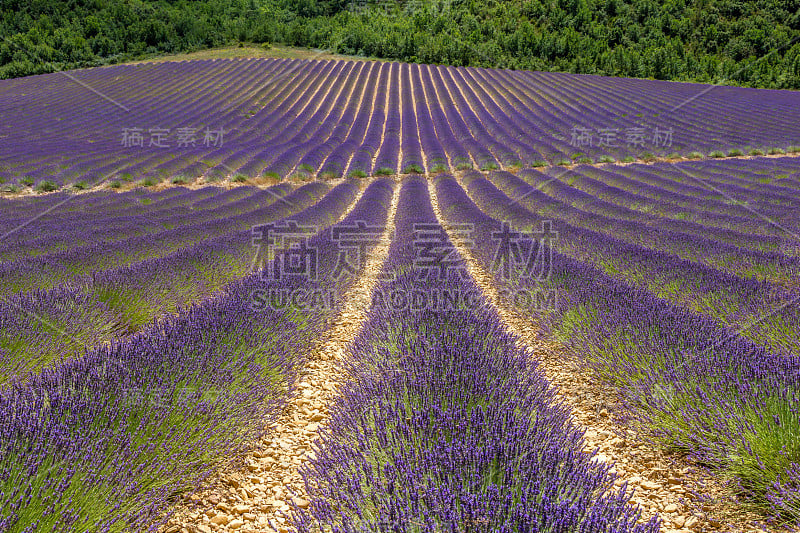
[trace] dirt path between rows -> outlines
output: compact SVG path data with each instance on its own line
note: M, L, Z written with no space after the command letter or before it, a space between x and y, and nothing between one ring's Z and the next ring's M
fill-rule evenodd
M620 486L627 481L629 487L636 490L630 502L640 505L645 519L657 514L662 518L662 533L685 533L705 531L748 532L764 531L763 527L756 527L757 516L747 514L731 505L729 493L716 481L685 459L668 455L644 437L614 421L614 411L619 402L613 391L603 386L573 357L561 345L541 340L537 325L501 299L489 274L479 266L470 249L453 239L454 231L444 218L440 210L434 184L430 183L431 202L436 216L467 263L470 274L495 308L507 329L520 338L520 342L535 353L548 380L557 390L557 395L572 411L574 423L585 431L586 451L598 450L597 460L614 464L613 470L618 478L615 484Z
M385 229L380 241L370 253L361 278L344 297L343 307L312 352L310 360L299 376L296 389L284 412L246 459L243 468L222 474L204 493L188 496L184 506L165 529L165 533L256 532L286 532L290 530L289 518L292 502L303 509L309 505L299 471L301 466L313 457L311 446L328 417L328 410L342 377L338 371L337 363L364 323L371 301L371 295L386 257L393 232L400 187L399 182L395 187Z

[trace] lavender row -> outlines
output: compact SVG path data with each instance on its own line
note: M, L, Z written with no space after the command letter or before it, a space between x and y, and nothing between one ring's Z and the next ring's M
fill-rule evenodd
M138 200L144 197L151 198L151 202L169 199L180 194L181 190L176 188L153 192L138 189L117 193L110 191L99 191L92 195L77 195L60 191L52 194L9 199L4 197L0 202L0 220L5 224L21 223L30 220L29 212L48 215L65 214L69 212L86 213L102 212L106 210L113 211L125 211L134 208Z
M716 160L688 163L684 167L694 167L708 173L713 172L721 180L725 181L733 179L738 183L751 184L759 189L763 187L768 190L781 192L794 191L800 190L800 157L786 157L772 158L754 158L748 161L748 165L744 166L737 165L728 160Z
M436 139L452 165L456 170L473 168L473 164L469 152L457 138L445 113L444 108L450 108L446 105L447 100L439 94L431 79L430 66L426 66L418 73L421 83L415 83L414 87L419 96L420 88L424 91L425 95L416 97L420 109L418 115L424 115L426 111L423 103L427 103ZM430 159L437 164L446 162L438 152L439 148L436 144L431 142L431 134L427 131L419 133L421 137L425 137L422 142L427 147L431 146L432 155ZM431 172L436 172L441 169L437 166L432 164ZM424 77L421 72L425 72Z
M386 103L390 78L390 71L382 68L380 72L380 76L376 84L372 106L369 111L368 127L363 128L354 126L353 131L363 131L363 137L358 147L354 144L351 158L347 166L346 175L350 177L364 177L372 172L372 159L377 155L378 149L381 145L384 131Z
M717 228L728 228L751 234L768 234L772 229L762 221L757 219L739 207L724 202L720 194L712 190L705 189L693 183L679 183L664 177L662 173L651 172L649 168L635 174L629 167L620 167L614 166L601 170L585 167L579 167L578 172L595 177L603 184L614 187L656 204L656 213L685 218ZM548 185L553 194L560 193L566 197L580 195L585 203L599 200L595 195L571 191L569 186L562 183L561 176L568 182L580 182L573 173L563 171L554 175L551 171L547 176L537 175L531 171L526 174L533 180L550 182Z
M582 451L583 439L527 352L516 347L516 339L506 332L472 280L462 280L456 269L444 278L420 280L415 266L415 235L418 223L444 236L430 205L425 181L409 177L401 187L395 237L383 270L385 279L373 292L373 303L366 324L348 351L344 369L350 379L342 386L333 406L330 424L324 431L312 462L303 471L311 501L309 508L298 513L298 529L305 532L333 528L338 531L508 530L658 532L658 519L638 524L639 511L627 503L631 493L624 487L615 490L609 469ZM413 310L383 304L401 292L472 294L473 304L443 311L429 307ZM455 261L451 265L463 270L463 262Z
M703 203L707 203L709 212L727 212L735 216L753 216L752 212L741 207L747 206L763 215L779 219L792 212L786 208L799 205L793 192L780 194L768 191L768 187L764 184L753 181L746 187L718 181L704 171L698 171L691 162L666 166L658 163L651 166L637 165L622 168L619 173L633 178L633 183L650 182L672 190L674 197L680 198L702 210ZM750 165L750 160L745 160L738 167L746 170Z
M197 228L205 228L209 237L228 228L235 227L235 222L250 213L282 199L291 192L290 184L281 184L264 190L251 187L238 187L234 190L225 191L204 200L184 206L148 204L145 196L134 214L118 216L114 215L106 217L95 215L94 220L69 223L69 214L53 219L45 216L37 219L23 229L31 228L30 234L39 236L33 239L21 238L1 250L0 256L19 262L27 255L35 255L34 261L46 261L51 253L57 261L78 265L82 254L88 258L82 265L90 268L93 264L107 262L111 256L120 262L137 258L144 259L148 254L169 253L169 246L153 246L154 242L175 246L179 246L179 240L189 243L193 235L197 235Z
M261 435L270 420L276 419L310 347L338 306L306 308L269 306L253 310L253 293L258 290L310 290L309 281L290 276L270 281L260 271L227 287L222 296L191 307L129 339L93 350L87 355L0 390L0 461L2 465L0 527L5 531L102 531L152 528L162 521L177 493L201 487L206 477L231 461L235 454ZM392 184L378 181L370 186L343 225L361 220L373 225L385 224ZM324 265L331 265L339 252L328 228L311 240ZM327 269L318 288L342 293L358 279L358 272L347 273L336 282Z
M791 254L781 252L790 250L763 252L712 239L713 231L698 235L693 233L676 231L660 227L657 220L639 222L625 221L621 210L617 210L617 217L595 214L591 206L602 202L582 192L561 187L551 187L555 181L534 170L524 170L519 173L525 181L506 172L494 174L492 180L518 203L541 216L600 232L611 237L649 249L672 255L744 278L753 278L769 282L790 289L795 289L798 269L798 258ZM588 212L573 206L572 202L578 206L586 206ZM607 215L615 215L610 209Z
M531 300L509 298L509 304L517 306L552 339L562 342L585 360L605 384L615 387L634 422L668 448L681 450L716 468L724 479L734 478L745 497L759 504L767 514L798 520L798 488L800 458L792 451L799 428L795 413L800 403L800 368L797 357L774 352L743 337L735 327L721 327L717 320L688 310L608 276L605 272L557 252L553 253L547 276L533 277L517 266L507 278L502 270L492 268L496 250L496 235L503 230L503 222L482 213L453 178L441 178L437 183L438 198L449 223L474 223L474 254L485 270L493 273L497 284L511 297L523 290L550 294L545 305L530 305ZM542 241L536 238L519 240L523 256L544 250Z
M307 129L305 133L310 150L305 153L298 163L297 168L309 172L317 172L327 157L336 147L341 146L350 130L354 114L361 103L360 95L365 85L373 85L376 78L370 76L371 65L367 63L357 63L354 68L355 75L348 78L341 88L337 85L332 92L338 93L331 109L325 113L324 118L318 129ZM302 144L295 149L303 152Z
M322 85L318 91L318 101L312 101L289 125L278 139L267 143L267 147L272 148L278 155L265 171L266 175L281 177L287 176L297 165L302 156L326 140L316 136L332 128L338 117L334 114L330 113L331 109L342 109L358 75L359 69L357 64L347 62L336 67L341 66L341 74L335 74L329 82Z
M372 165L371 174L376 175L397 173L398 161L400 153L402 120L400 112L401 98L401 89L400 64L393 63L389 68L390 77L387 96L383 134L381 142L376 148L375 160Z
M400 64L400 86L402 105L402 112L401 119L402 123L401 148L402 158L399 169L401 173L423 173L426 169L424 164L420 142L420 136L422 132L417 123L417 111L413 103L410 70L410 64Z
M226 285L245 276L253 269L255 253L248 228L204 240L169 254L101 272L95 272L75 283L8 297L0 305L0 329L6 342L0 349L0 382L5 382L13 376L35 371L54 360L71 358L82 353L88 348L138 330L160 317L177 312L183 307L201 299L211 297ZM330 223L329 218L343 212L352 201L357 189L354 184L342 184L317 202L318 198L330 188L317 182L297 189L292 206L277 203L255 212L250 220L250 226L301 214L310 223Z
M28 242L34 247L37 239L66 234L79 238L79 232L95 232L125 230L138 217L142 224L148 224L161 220L173 218L182 213L187 215L192 210L204 207L214 207L216 201L224 202L231 192L214 187L191 190L181 187L175 187L156 192L139 189L118 193L101 191L84 194L60 194L50 195L54 201L30 202L15 200L9 208L8 216L0 220L7 232L3 244L6 248L10 246L23 246ZM151 218L141 218L144 209Z
M283 198L289 187L276 186L274 190L258 192L254 197L255 203L247 206L242 214L228 217L224 207L217 217L185 227L178 227L113 243L100 242L45 255L9 261L0 264L0 277L3 281L2 291L7 294L40 288L46 289L64 283L80 284L81 278L96 272L121 267L128 264L174 253L185 247L210 238L226 235L242 230L256 223L262 215L269 216L273 212L281 216L285 213L308 206L320 196L308 196L308 190L294 192ZM325 189L317 184L308 189L320 193Z
M797 95L791 92L696 85L563 74L384 63L257 59L239 59L116 66L75 71L81 85L54 74L1 82L0 105L6 127L1 178L13 182L92 183L121 176L135 180L187 176L287 176L293 173L332 176L415 171L423 166L422 154L430 154L430 171L476 165L481 169L573 162L649 159L655 156L731 155L795 150L800 142ZM703 95L686 101L675 113L664 102L682 105L676 95ZM100 99L87 86L103 92L110 100ZM122 131L143 135L130 141ZM193 136L178 133L189 128Z
M764 221L743 216L714 215L706 212L674 205L666 201L652 198L611 185L617 178L611 169L592 169L585 167L557 176L560 183L569 182L569 186L585 193L563 190L555 193L555 187L551 189L546 186L541 188L552 194L562 194L575 199L571 203L576 206L579 201L585 209L597 214L641 223L679 233L689 233L694 235L710 237L718 241L750 249L765 251L780 251L786 249L788 244L783 236L767 233L774 233L774 229Z
M320 178L332 178L343 177L349 161L364 140L367 133L367 128L370 123L374 99L378 97L383 97L383 93L375 94L381 74L377 64L370 64L369 78L367 82L358 92L360 105L357 110L354 106L348 106L348 114L337 127L337 132L328 141L329 146L324 164L320 166L319 174Z
M228 216L239 214L245 206L241 199L256 194L257 190L248 186L224 191L213 186L179 195L181 202L177 204L171 199L159 201L149 195L137 197L130 209L107 209L95 210L85 219L71 206L63 211L56 209L56 215L46 214L12 232L0 247L0 260L18 259L31 255L41 255L90 245L111 243L198 223L224 214ZM289 186L285 184L271 191L278 194ZM95 192L85 196L102 203ZM82 204L79 209L88 207Z
M752 324L740 334L777 352L793 356L800 354L800 336L786 325L800 323L800 295L767 282L738 277L726 272L637 244L632 244L599 232L570 225L559 220L549 220L529 211L514 201L480 175L465 178L464 183L471 198L485 213L509 223L519 229L533 229L541 227L543 223L550 223L557 234L553 247L564 255L594 266L613 278L647 291L675 304L692 310L731 327L741 324Z

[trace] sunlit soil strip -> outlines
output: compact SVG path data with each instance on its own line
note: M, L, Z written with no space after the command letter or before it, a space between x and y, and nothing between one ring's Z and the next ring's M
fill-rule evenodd
M348 350L344 363L348 378L333 403L324 441L313 449L318 456L303 470L311 500L307 511L300 509L296 517L299 531L474 531L517 530L558 531L657 531L656 520L635 527L639 512L627 503L629 492L615 491L606 467L581 452L583 434L570 423L568 409L553 403L554 393L526 351L514 346L517 338L502 326L493 308L487 307L478 286L449 269L425 280L416 252L422 232L435 231L442 246L451 249L432 209L426 181L409 177L404 183L395 224L397 234L387 257L386 277L375 291L368 321ZM419 292L462 300L453 307L402 304L395 297ZM461 258L451 252L446 262L461 265Z
M252 291L265 285L257 272L226 287L223 295L184 309L180 313L122 341L93 349L80 358L64 361L24 382L0 389L0 471L0 529L11 531L138 531L157 522L177 496L200 485L207 476L231 463L232 450L242 450L262 433L264 426L276 418L285 403L287 385L293 383L325 318L322 313L305 317L292 306L274 307L255 313L251 305ZM359 196L357 183L342 184L300 216L304 224L331 224ZM284 277L269 286L281 290L303 289L302 280ZM388 204L389 194L383 194L383 204Z
M293 503L301 508L309 506L298 469L311 457L310 446L327 417L327 408L341 378L337 367L346 347L353 339L364 321L370 302L371 295L387 253L393 229L400 187L395 186L387 217L386 226L378 244L370 251L362 276L344 296L341 310L313 352L312 359L301 372L295 397L287 404L286 410L277 422L268 429L268 435L245 460L245 468L221 476L210 491L203 495L193 495L188 499L200 503L200 510L186 509L177 513L186 517L183 521L166 529L170 533L180 532L182 526L201 532L237 530L246 531L288 531L288 518Z
M694 514L686 499L693 499L693 489L698 477L690 475L690 464L671 464L665 455L630 431L625 432L610 420L609 408L616 403L613 396L593 382L586 372L567 356L561 346L541 342L535 325L510 306L497 290L490 275L478 264L470 249L453 238L453 228L439 208L437 195L432 185L430 189L432 207L437 218L466 262L470 274L497 311L507 329L520 337L526 347L531 349L543 363L542 368L548 380L559 391L558 396L572 411L575 424L585 429L586 453L599 449L597 460L615 463L613 470L617 477L615 484L620 487L625 482L637 489L630 502L641 505L645 512L642 518L647 519L649 515L658 514L662 520L662 532L699 530L703 527L714 530L718 524Z

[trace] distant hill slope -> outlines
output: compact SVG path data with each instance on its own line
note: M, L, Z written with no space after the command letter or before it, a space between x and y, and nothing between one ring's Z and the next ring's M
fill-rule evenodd
M434 66L393 62L237 58L146 63L77 70L68 75L52 74L0 81L0 185L50 190L67 184L154 184L160 181L316 179L423 173L430 175L469 169L491 170L581 164L731 156L800 153L800 92L704 85L559 73Z
M800 89L800 0L672 0L660 2L653 0L278 0L4 0L0 9L0 77L14 77L60 69L96 65L155 54L201 49L238 41L271 42L330 49L336 52L416 62L561 71L688 81L698 81L771 88Z

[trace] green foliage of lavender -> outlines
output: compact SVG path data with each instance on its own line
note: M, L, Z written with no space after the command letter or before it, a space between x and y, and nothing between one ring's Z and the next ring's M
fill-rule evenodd
M442 279L415 264L414 223L436 224L425 181L411 177L404 182L399 202L395 236L384 266L384 280L373 290L373 303L366 324L353 343L343 368L348 378L333 405L331 422L315 452L316 458L304 472L311 501L310 509L298 513L299 531L417 531L446 530L491 531L500 530L657 532L658 518L639 524L640 511L627 503L631 495L626 488L615 489L607 467L582 452L583 438L531 359L531 354L516 347L516 339L507 333L473 281L460 279L461 262ZM417 289L429 295L436 290L479 297L444 310L429 306L412 309L393 306L393 295Z
M497 283L513 288L552 289L558 291L557 306L546 309L524 308L550 336L577 352L605 382L617 388L625 406L643 430L665 446L690 454L712 467L742 495L742 504L754 506L771 516L794 521L800 520L800 448L797 444L800 430L796 415L800 402L800 368L796 351L778 351L745 338L740 332L709 317L658 297L644 289L620 281L598 269L556 252L547 279L529 280L519 272L507 280L497 276ZM492 231L498 231L502 223L481 211L454 179L439 178L438 191L445 215L453 224L468 221L476 225L477 256L487 269L492 267ZM495 208L510 204L507 196L495 195ZM536 240L522 240L528 251L540 246Z

